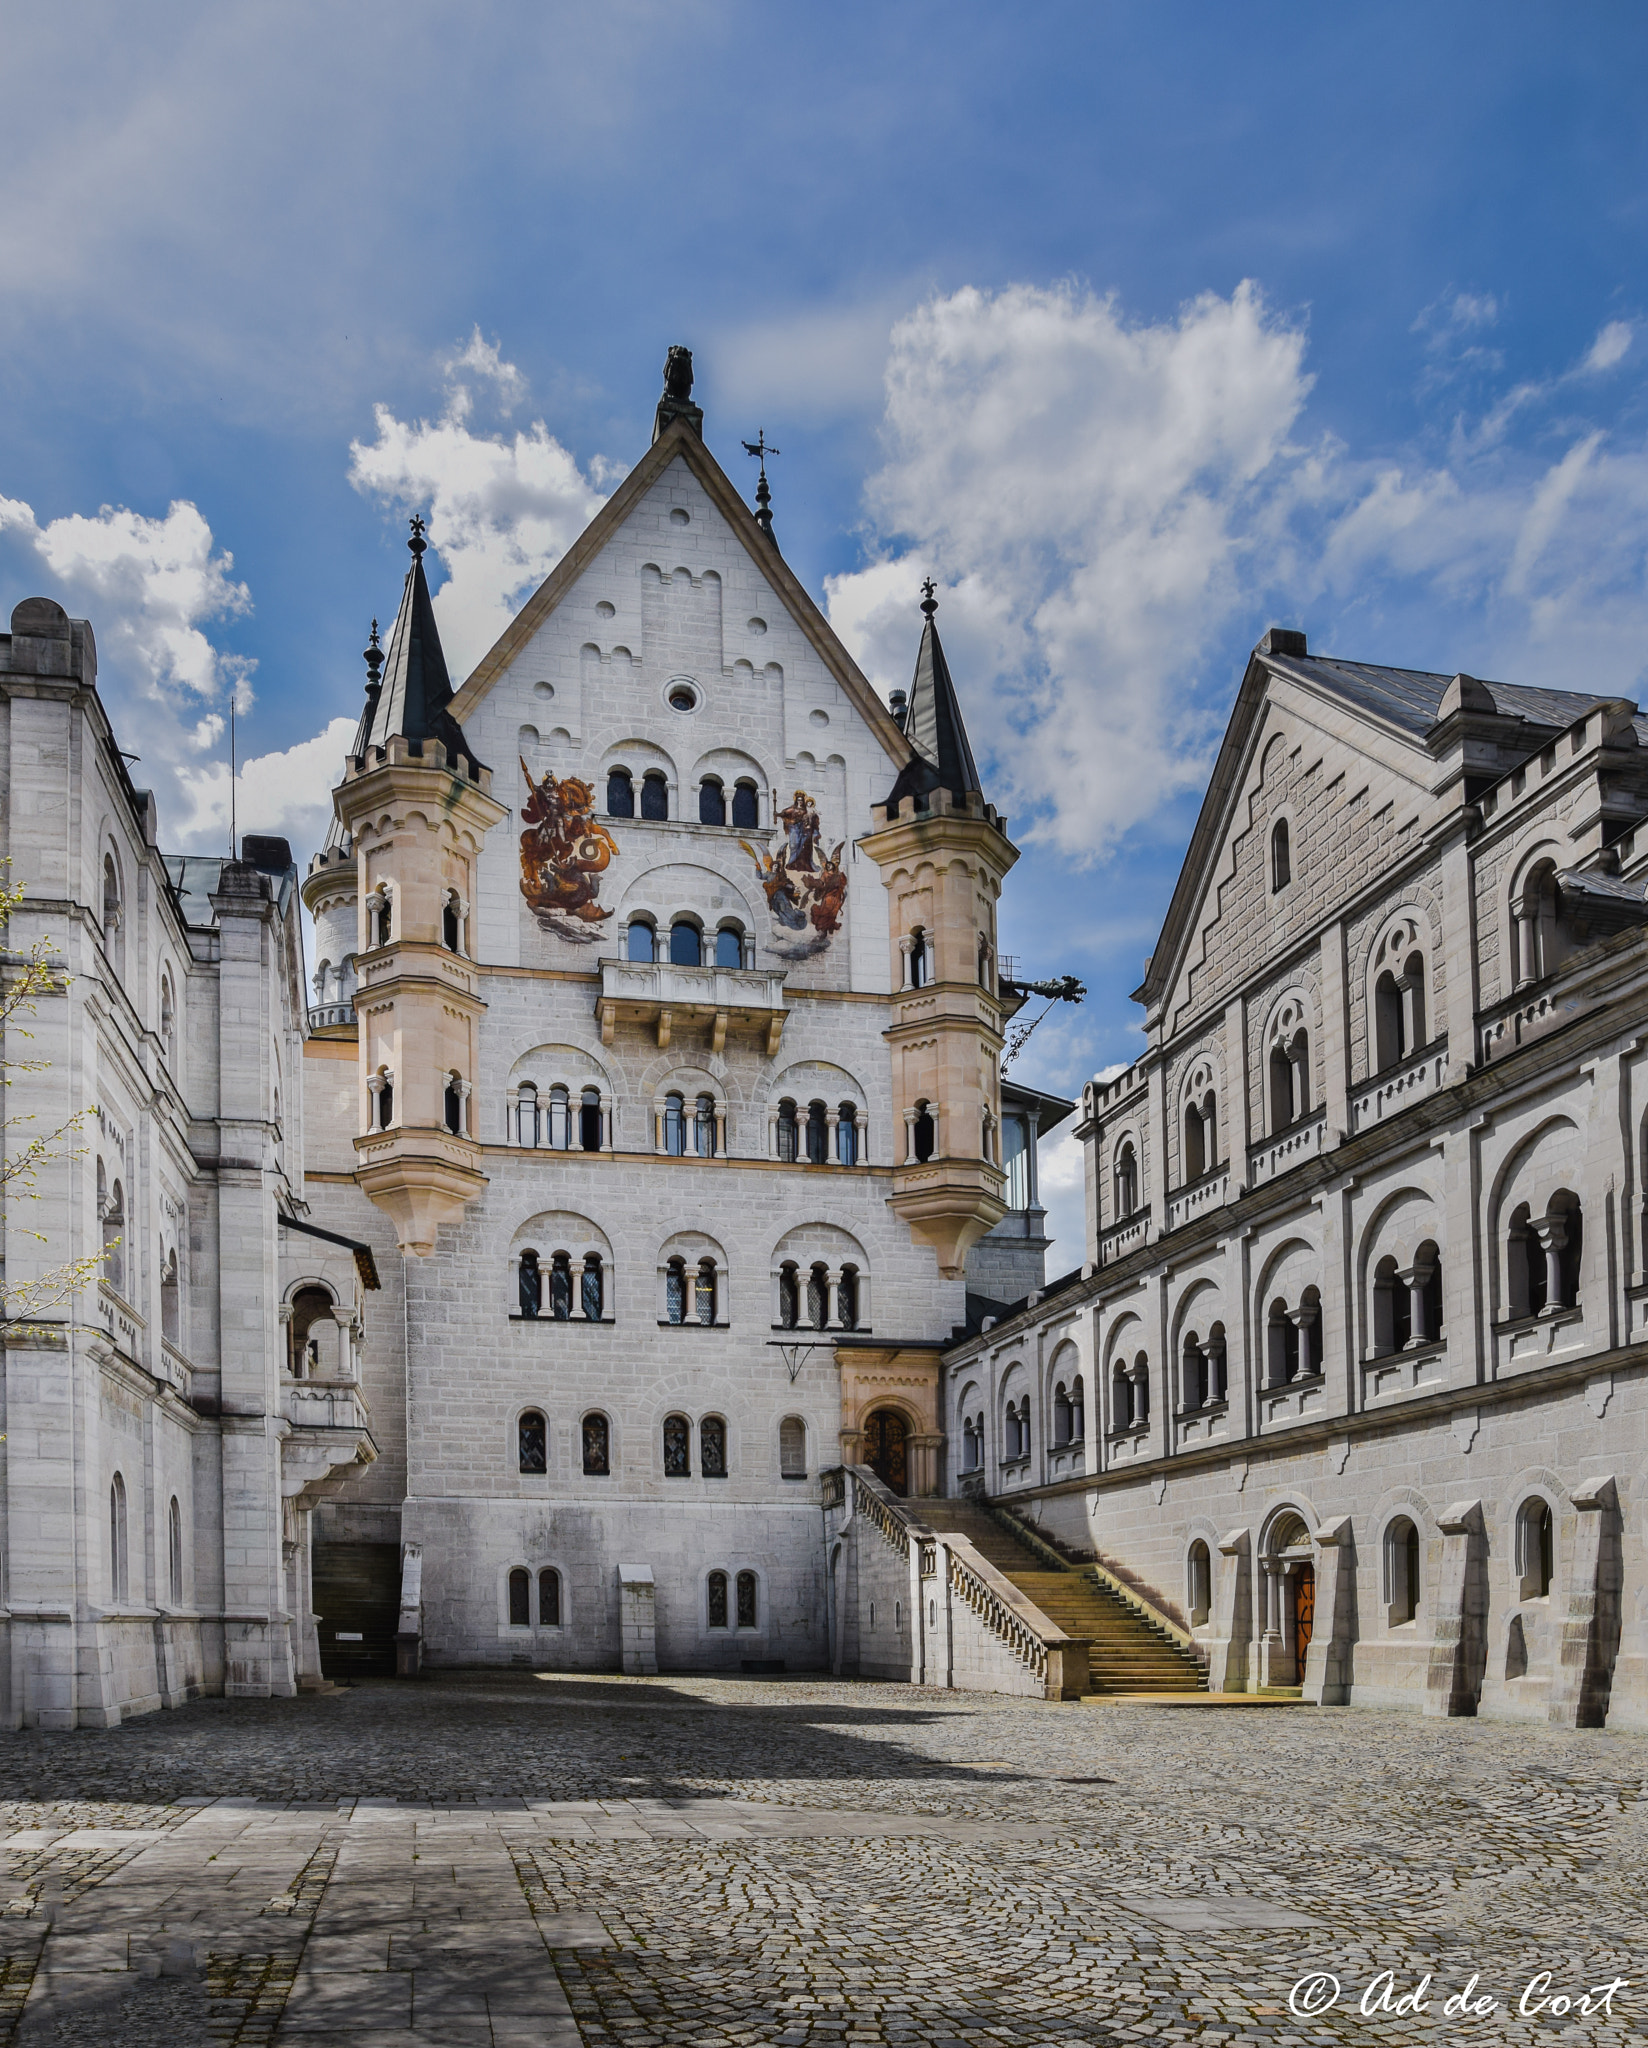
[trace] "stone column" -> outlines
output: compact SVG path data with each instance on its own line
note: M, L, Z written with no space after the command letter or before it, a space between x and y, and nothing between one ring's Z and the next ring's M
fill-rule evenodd
M1544 1254L1546 1270L1546 1299L1542 1314L1548 1316L1560 1313L1563 1308L1563 1279L1561 1255L1567 1243L1566 1217L1559 1212L1532 1221L1529 1226Z
M1486 1564L1486 1531L1481 1502L1470 1500L1450 1505L1437 1519L1443 1538L1443 1559L1428 1668L1424 1712L1433 1717L1475 1716L1486 1660L1485 1624L1488 1604Z
M518 1111L519 1097L519 1090L511 1086L506 1092L506 1123L505 1142L512 1146L519 1146L520 1140Z

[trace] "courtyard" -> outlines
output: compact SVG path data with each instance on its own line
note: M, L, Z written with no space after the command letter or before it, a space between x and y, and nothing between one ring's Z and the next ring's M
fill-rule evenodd
M1061 2044L1133 2039L1232 2041L1643 2039L1647 1738L1301 1708L1057 1704L817 1680L613 1679L509 1673L374 1683L298 1700L199 1704L104 1731L1 1737L0 2041L543 2044ZM1421 2010L1389 2009L1430 1975ZM1584 2013L1575 1995L1627 1978ZM1475 1979L1471 2014L1443 2011Z

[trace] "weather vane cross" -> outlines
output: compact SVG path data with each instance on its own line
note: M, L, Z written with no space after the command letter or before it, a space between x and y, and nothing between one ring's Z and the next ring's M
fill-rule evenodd
M754 443L742 440L742 445L748 455L759 459L760 467L756 497L755 517L765 536L776 545L772 524L771 497L765 466L766 457L782 452L766 441L763 427Z

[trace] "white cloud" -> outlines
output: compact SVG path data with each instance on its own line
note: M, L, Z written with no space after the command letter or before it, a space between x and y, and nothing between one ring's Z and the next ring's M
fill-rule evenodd
M1600 331L1585 359L1583 367L1588 372L1601 372L1616 366L1629 350L1633 337L1633 326L1626 321L1616 320L1606 324Z
M468 344L445 364L448 395L439 419L401 422L386 404L375 407L377 439L351 443L350 479L356 488L404 511L425 513L431 543L448 575L435 597L443 644L455 680L461 678L506 627L523 598L542 581L606 500L598 484L613 480L610 467L596 460L588 477L540 419L524 430L489 434L472 429L477 380L490 385L507 409L525 397L525 381L476 330Z
M1114 299L1020 285L993 295L969 288L927 303L895 327L887 372L886 463L866 494L883 547L879 561L827 584L830 614L882 687L906 682L914 656L916 580L929 569L945 587L941 621L976 739L993 757L1015 809L1035 812L1034 832L1077 859L1091 858L1171 796L1201 779L1216 726L1196 693L1199 665L1219 627L1249 595L1255 550L1278 529L1276 494L1290 488L1302 461L1289 438L1309 391L1302 330L1272 317L1256 287L1243 284L1228 300L1204 295L1159 325L1129 324Z
M95 517L69 515L40 526L28 504L0 497L0 530L34 559L56 590L62 588L89 610L100 645L154 699L180 708L184 699L215 703L230 684L242 686L241 709L250 702L243 688L253 663L218 651L200 628L204 622L249 613L252 604L246 584L232 580L233 558L225 551L214 553L211 528L193 503L174 501L163 520L105 505Z
M1153 326L1128 322L1116 302L1064 289L963 290L925 305L895 327L886 378L885 465L866 490L874 559L827 584L830 617L882 689L908 684L916 644L918 579L930 571L944 587L940 620L974 739L1021 836L1044 840L1076 862L1096 860L1175 796L1201 786L1236 672L1227 644L1234 629L1282 620L1308 625L1316 647L1406 665L1463 666L1508 680L1636 694L1648 633L1648 446L1566 413L1586 369L1620 360L1632 330L1610 322L1580 366L1522 384L1449 434L1446 453L1373 458L1299 429L1310 386L1303 329L1270 313L1253 285L1222 299L1205 296ZM1430 321L1456 335L1491 326L1499 309L1488 299L1456 294Z
M321 842L332 814L331 792L338 781L357 723L353 717L335 717L322 732L291 747L254 757L237 766L235 815L239 833L265 833L288 837L300 862ZM227 848L230 822L229 767L225 758L183 771L179 778L180 814L166 821L166 843Z

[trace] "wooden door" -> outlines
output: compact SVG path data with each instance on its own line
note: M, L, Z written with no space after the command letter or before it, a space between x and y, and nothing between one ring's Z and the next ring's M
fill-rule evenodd
M867 1416L864 1435L864 1460L892 1493L903 1498L908 1492L907 1440L908 1428L905 1418L895 1410L877 1409Z
M1305 1563L1296 1567L1292 1576L1298 1681L1303 1681L1306 1656L1313 1633L1315 1594L1315 1576L1313 1564Z

